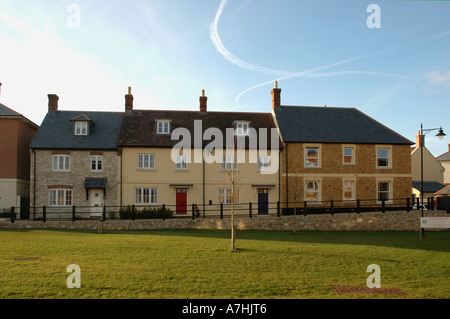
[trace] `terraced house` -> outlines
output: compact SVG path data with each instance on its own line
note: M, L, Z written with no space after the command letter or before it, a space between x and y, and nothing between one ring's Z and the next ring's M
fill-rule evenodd
M361 205L394 204L404 204L411 195L411 170L410 147L413 143L395 132L354 108L290 106L281 105L281 90L276 85L272 91L273 101L273 114L277 127L279 127L283 143L283 149L281 157L282 169L282 202L307 202L310 207L329 206L332 199L336 206L348 205L360 199Z
M30 146L31 154L31 198L32 212L37 218L42 212L42 207L46 206L49 214L64 213L70 213L74 205L80 217L97 216L101 214L103 205L117 206L119 197L119 156L117 148L117 142L123 113L118 112L58 111L58 95L49 94L48 112Z
M203 92L199 99L199 109L194 111L133 110L131 93L126 96L126 112L124 116L118 143L121 153L121 205L152 206L166 205L179 216L190 214L192 205L196 205L204 215L218 214L220 203L229 208L233 200L237 208L248 210L249 201L253 203L255 213L264 214L269 212L269 203L276 203L279 199L279 138L276 134L276 143L272 142L271 129L276 129L270 113L222 112L212 112L207 110L207 98ZM235 173L239 179L233 195L230 181L230 172ZM239 160L237 149L240 144L233 142L240 137L244 143L242 150L245 158ZM229 152L234 150L237 155L226 151L227 141L227 132L234 134ZM183 141L188 145L172 156L173 148ZM260 148L262 139L267 147L267 154L261 154ZM175 138L177 130L187 136ZM215 143L217 147L208 150L209 143ZM275 165L273 172L268 171L269 165Z

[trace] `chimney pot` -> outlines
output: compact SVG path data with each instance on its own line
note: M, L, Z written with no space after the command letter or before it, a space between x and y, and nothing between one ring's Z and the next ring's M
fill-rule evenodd
M200 105L200 112L205 113L207 112L207 97L205 95L205 90L202 90L202 94L199 99Z
M281 103L281 99L280 95L281 93L281 89L278 88L278 84L276 80L275 83L274 87L275 86L272 91L272 108L280 107Z
M55 94L48 94L48 111L57 111L58 109L58 103L59 97Z
M127 112L131 112L133 109L133 101L134 99L132 94L131 93L131 87L128 87L128 94L125 95L125 111Z

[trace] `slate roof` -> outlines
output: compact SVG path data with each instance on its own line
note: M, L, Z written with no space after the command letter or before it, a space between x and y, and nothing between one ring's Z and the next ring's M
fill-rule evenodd
M250 122L250 127L255 128L258 134L260 128L267 128L267 148L271 149L271 128L276 128L272 117L270 113L232 112L222 112L176 111L150 110L133 110L133 112L124 114L118 145L132 147L172 147L183 139L172 140L170 134L166 135L156 133L156 120L170 120L172 133L176 128L184 128L188 129L191 135L191 146L194 147L194 120L201 120L202 128L202 133L208 128L217 128L221 130L224 139L223 144L225 148L226 128L233 128L234 121L246 121ZM204 140L200 137L203 141L201 145L206 146L217 138L213 136L211 140ZM245 146L248 148L249 144L247 139ZM281 148L281 142L279 142L279 148Z
M117 142L122 120L123 113L115 112L96 112L74 111L49 111L43 121L30 146L31 149L106 149L108 150L117 149ZM95 125L89 127L89 136L74 136L74 124L71 120L82 114L83 114L91 120Z
M361 144L403 144L412 145L414 143L378 122L355 108L325 107L285 106L281 106L274 109L276 120L280 128L282 138L284 142L321 143L338 143Z
M4 105L0 103L0 116L22 116L22 115L11 109Z
M450 161L450 151L448 152L447 152L437 157L436 156L436 160L441 161Z
M432 181L424 181L424 193L434 193L444 188L446 186L438 182ZM412 187L420 191L421 189L421 181L412 181Z

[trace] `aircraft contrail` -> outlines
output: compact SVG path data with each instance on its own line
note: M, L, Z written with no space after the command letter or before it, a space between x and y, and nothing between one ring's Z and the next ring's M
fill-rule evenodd
M236 103L238 103L240 97L244 94L256 88L273 83L275 81L283 80L298 77L327 77L352 74L376 75L397 77L407 79L412 79L406 76L392 73L371 71L341 71L322 73L317 73L317 71L329 68L373 55L378 54L388 50L382 50L358 56L322 66L309 69L309 70L297 72L293 72L268 68L252 64L241 59L232 54L223 44L218 32L218 23L228 0L222 0L216 13L214 21L210 24L210 37L219 53L227 60L238 66L248 70L278 76L278 78L255 85L241 92L236 98Z

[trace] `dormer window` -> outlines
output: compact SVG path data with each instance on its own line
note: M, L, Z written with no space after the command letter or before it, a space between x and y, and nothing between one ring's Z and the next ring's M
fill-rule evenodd
M156 123L156 130L157 134L170 134L171 132L171 121L169 120L157 120Z
M241 121L237 121L234 123L235 133L236 135L241 136L245 136L249 135L249 130L248 130L250 122Z
M73 129L74 135L79 136L88 136L89 134L89 130L90 126L94 126L93 122L89 117L84 114L81 114L71 119L71 123L72 121L74 126Z
M87 136L88 134L88 123L86 122L75 122L75 135L80 135Z

